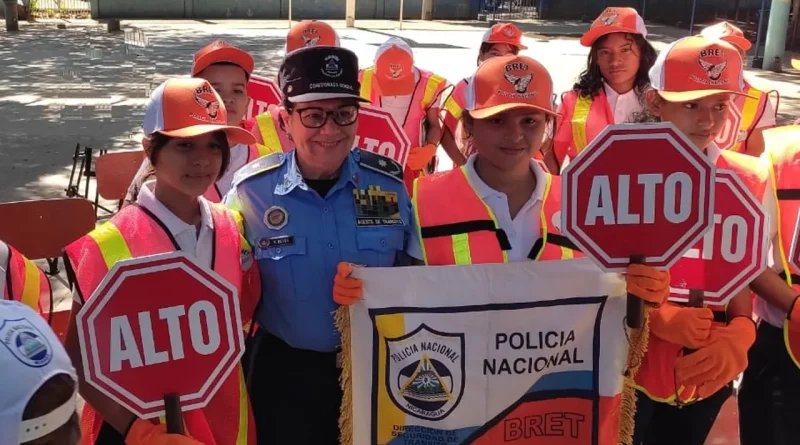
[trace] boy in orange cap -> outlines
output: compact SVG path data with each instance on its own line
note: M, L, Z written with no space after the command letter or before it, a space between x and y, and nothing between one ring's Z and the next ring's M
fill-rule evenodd
M458 127L466 102L466 93L469 79L464 78L456 85L449 97L445 100L442 112L444 122L441 145L456 167L464 164L469 154L469 148L461 146L462 140ZM528 48L521 43L522 33L513 23L500 23L494 25L483 35L477 59L478 66L490 58L505 55L517 55L520 51Z
M402 39L393 37L380 46L375 57L375 65L360 72L361 97L370 101L374 105L390 112L397 123L403 127L413 146L405 164L404 177L408 191L411 190L413 179L427 172L433 172L431 165L442 135L439 119L442 95L449 86L449 82L441 76L414 66L413 52L408 44Z
M764 150L764 142L763 131L776 126L776 110L770 100L770 93L751 86L745 78L744 91L748 96L737 96L734 100L728 116L728 123L715 141L722 149L726 149L755 156L759 156ZM700 34L706 38L723 40L731 44L739 50L743 60L747 51L752 47L751 42L745 38L741 29L727 22L721 22L705 28Z
M608 125L629 122L643 109L644 93L649 83L648 72L656 58L656 51L646 39L647 31L643 20L634 8L620 7L610 7L603 11L580 40L581 45L591 48L587 61L587 67L571 90L563 94L559 111L560 117L553 143L553 160L562 170L568 159L573 159Z

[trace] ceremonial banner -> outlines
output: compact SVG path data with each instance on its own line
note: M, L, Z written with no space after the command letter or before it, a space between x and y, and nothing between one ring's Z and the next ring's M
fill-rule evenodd
M519 444L584 445L618 445L619 410L627 348L623 319L625 310L625 285L618 275L602 273L588 258L568 261L437 267L357 268L353 274L364 281L364 299L360 302L336 315L343 334L344 388L342 427L344 444L364 445Z

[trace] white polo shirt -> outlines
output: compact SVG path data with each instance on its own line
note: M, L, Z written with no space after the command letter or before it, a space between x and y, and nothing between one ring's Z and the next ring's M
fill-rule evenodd
M498 225L507 235L512 249L507 252L509 262L526 261L534 244L541 236L541 227L540 220L546 183L546 174L540 165L534 160L530 161L531 170L536 178L536 186L531 196L512 220L506 195L491 188L482 180L475 169L476 155L472 155L465 165L466 174L477 194L489 207L497 220ZM422 259L421 241L418 236L411 236L407 252L412 258ZM417 235L416 221L413 221L412 233ZM453 199L460 199L454 195Z
M634 89L622 94L618 93L612 88L608 84L604 83L604 89L610 109L614 118L614 124L626 123L630 121L635 113L642 111L642 105Z

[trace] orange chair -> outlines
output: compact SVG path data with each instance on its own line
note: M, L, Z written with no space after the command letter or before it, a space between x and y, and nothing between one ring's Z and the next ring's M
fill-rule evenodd
M135 151L119 151L106 153L99 156L95 163L95 172L97 188L98 193L95 197L95 209L100 208L98 205L98 195L106 200L114 200L118 201L118 208L121 208L129 187L142 163L144 156L144 150L139 150Z

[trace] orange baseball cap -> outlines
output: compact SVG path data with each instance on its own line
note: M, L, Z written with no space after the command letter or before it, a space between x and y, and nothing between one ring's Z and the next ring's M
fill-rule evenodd
M288 53L300 48L318 46L340 46L339 37L335 30L328 24L322 21L312 20L304 20L291 27L289 31L286 40L285 52Z
M544 66L530 57L517 55L508 55L489 59L481 64L469 82L466 93L467 103L466 108L474 119L484 119L510 109L521 108L536 109L555 116L554 105L553 84L551 76Z
M626 7L610 7L605 9L596 20L592 24L587 32L580 38L580 44L586 47L591 47L597 39L605 35L613 33L623 33L638 34L643 37L647 37L647 30L643 19L634 8Z
M209 66L215 63L227 62L235 64L245 70L248 76L254 71L254 59L249 53L226 42L221 40L217 40L197 51L194 55L194 60L192 70L192 76L195 76Z
M521 43L522 33L518 27L510 23L497 23L487 30L482 39L482 43L499 44L507 44L523 50L528 48Z
M222 100L217 93L205 79L197 78L173 78L162 83L152 94L146 108L143 129L146 136L158 133L171 137L187 138L218 131L225 131L230 145L255 143L254 137L244 129L226 124L226 110Z
M673 102L683 102L721 93L744 95L743 62L740 54L736 47L725 41L698 36L681 38L662 51L649 73L651 85L664 99Z
M393 37L380 46L376 53L375 62L375 80L382 95L391 96L405 95L412 94L416 86L416 79L414 71L414 62L412 50L405 41L399 38Z
M752 44L744 35L743 31L734 25L724 21L708 27L707 27L701 31L700 35L710 39L718 39L726 41L746 52L751 48Z

